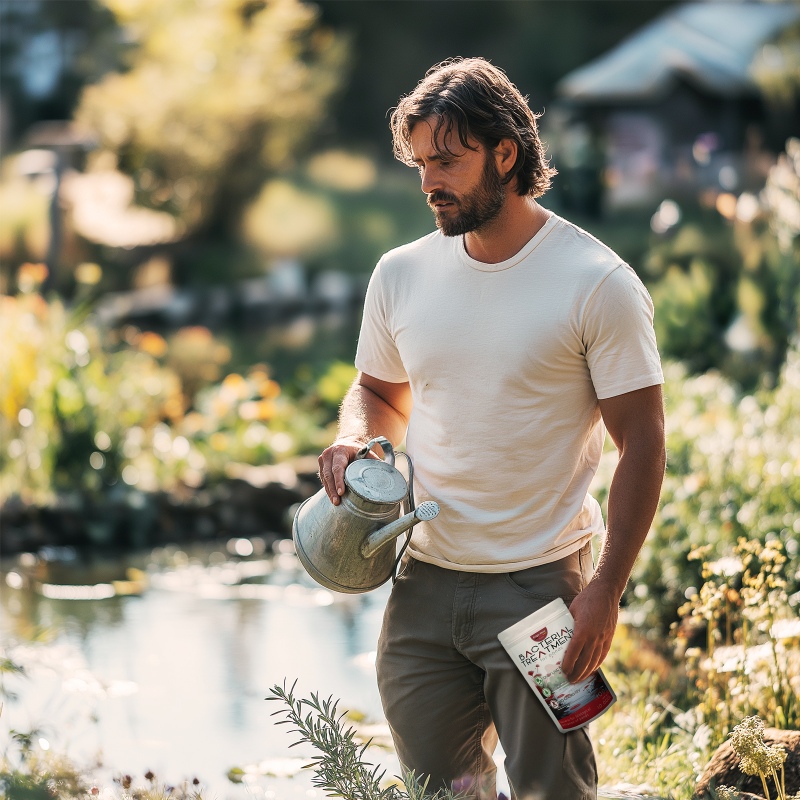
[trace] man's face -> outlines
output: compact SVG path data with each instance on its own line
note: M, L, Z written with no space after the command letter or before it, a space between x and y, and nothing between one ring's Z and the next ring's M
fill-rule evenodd
M462 146L456 133L438 135L445 146L440 156L435 145L433 121L424 120L415 125L411 133L411 143L413 158L420 172L422 189L433 212L437 225L445 236L457 236L477 230L498 216L505 202L506 192L497 169L494 154L474 140L469 140L469 144L478 148L474 150Z

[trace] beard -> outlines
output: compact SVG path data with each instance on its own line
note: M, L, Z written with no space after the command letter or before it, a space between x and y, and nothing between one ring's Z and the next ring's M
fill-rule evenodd
M506 198L505 190L494 162L487 153L479 184L460 199L454 195L442 191L430 193L427 200L428 205L432 208L437 226L446 237L460 236L478 229L495 219L502 209ZM440 212L433 206L437 202L447 202L455 204L455 212Z

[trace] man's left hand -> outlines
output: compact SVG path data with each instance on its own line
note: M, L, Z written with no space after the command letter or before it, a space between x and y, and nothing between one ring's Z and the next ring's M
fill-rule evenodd
M601 665L608 654L617 624L619 609L619 599L615 592L597 581L592 581L575 598L570 605L570 611L575 619L574 634L562 661L562 669L570 683L577 683L585 679Z

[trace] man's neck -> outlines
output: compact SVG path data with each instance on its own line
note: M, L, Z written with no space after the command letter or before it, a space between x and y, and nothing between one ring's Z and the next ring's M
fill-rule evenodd
M521 197L510 191L500 214L494 220L478 229L465 234L464 239L465 249L470 257L483 263L499 263L512 257L524 247L544 225L551 214L541 206L530 196Z

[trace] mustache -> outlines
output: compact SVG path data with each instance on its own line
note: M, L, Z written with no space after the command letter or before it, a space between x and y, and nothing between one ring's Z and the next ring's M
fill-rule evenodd
M458 199L453 195L443 191L437 191L429 194L427 197L427 203L430 207L436 203L443 202L458 204Z

